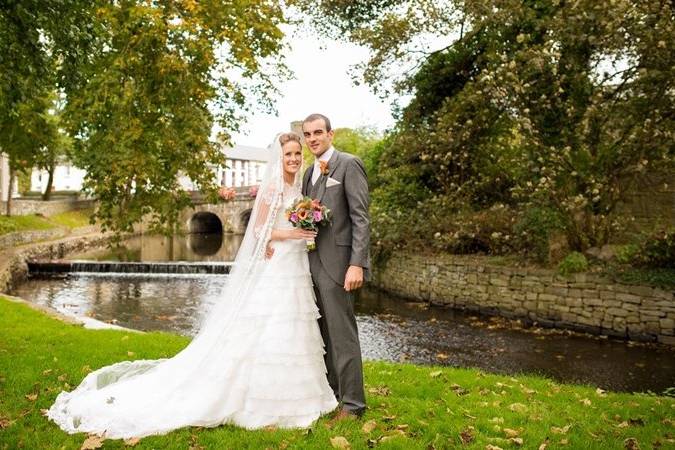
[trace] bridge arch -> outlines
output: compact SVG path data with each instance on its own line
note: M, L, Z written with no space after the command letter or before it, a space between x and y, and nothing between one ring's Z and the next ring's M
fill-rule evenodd
M240 229L242 230L246 230L246 228L250 219L252 212L252 208L251 208L244 210L239 216Z
M204 233L223 234L223 224L220 218L215 213L207 211L201 211L196 213L189 219L188 230L191 233Z

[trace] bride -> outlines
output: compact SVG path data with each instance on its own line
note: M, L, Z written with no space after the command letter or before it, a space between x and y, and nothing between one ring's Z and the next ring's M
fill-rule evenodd
M87 375L74 391L60 393L47 415L68 433L94 433L110 438L127 438L161 434L186 426L212 427L228 423L251 429L272 426L286 428L310 426L319 416L334 409L338 404L326 377L323 342L317 322L319 315L315 302L304 239L312 238L315 233L293 228L285 218L284 211L301 193L302 150L299 135L287 133L278 135L271 145L265 177L260 186L248 226L228 281L219 301L206 315L199 332L186 348L171 359L125 361L101 368ZM271 241L275 251L268 250Z

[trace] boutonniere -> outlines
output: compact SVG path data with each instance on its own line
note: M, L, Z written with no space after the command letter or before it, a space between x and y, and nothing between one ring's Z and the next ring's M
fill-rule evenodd
M329 165L327 161L319 161L321 175L328 175L329 171Z

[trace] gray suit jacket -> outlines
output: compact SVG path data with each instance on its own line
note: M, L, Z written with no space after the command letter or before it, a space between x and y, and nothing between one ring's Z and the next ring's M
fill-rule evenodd
M320 262L334 281L340 285L344 284L346 271L349 265L364 267L364 279L370 280L370 263L369 246L370 242L369 197L366 172L362 161L358 157L335 150L330 159L328 175L321 175L314 186L311 182L314 166L309 167L304 176L302 190L303 194L319 200L332 211L331 224L319 228L316 240L316 249ZM331 186L326 186L329 178L340 182ZM315 258L310 258L310 264Z

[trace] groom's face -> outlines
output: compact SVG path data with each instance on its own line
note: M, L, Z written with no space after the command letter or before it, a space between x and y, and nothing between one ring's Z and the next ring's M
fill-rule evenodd
M318 119L313 121L303 123L303 132L306 143L312 154L316 157L321 156L325 151L329 149L332 144L334 131L333 130L327 131L325 122L321 119Z

